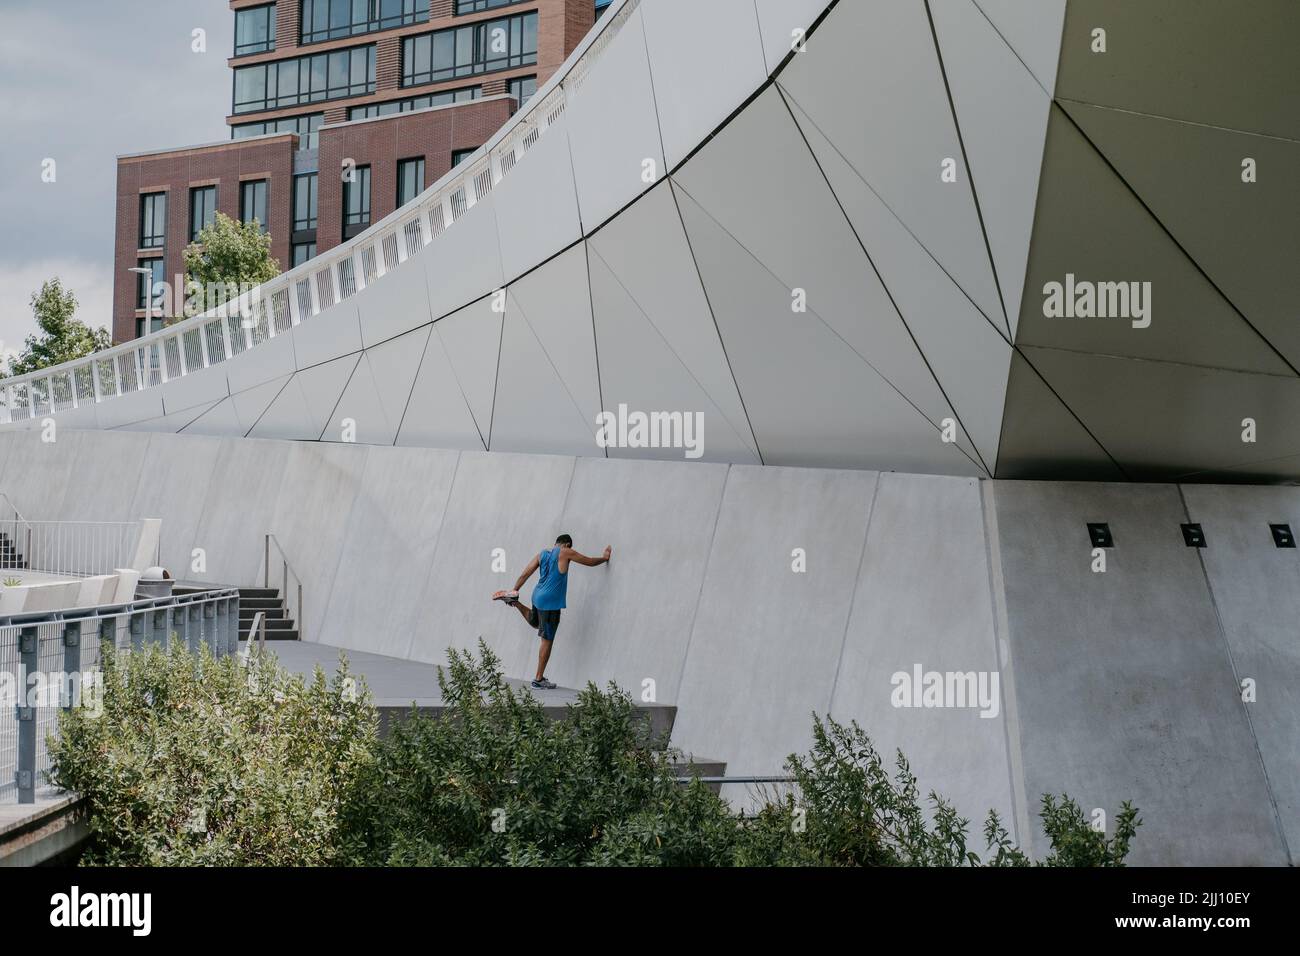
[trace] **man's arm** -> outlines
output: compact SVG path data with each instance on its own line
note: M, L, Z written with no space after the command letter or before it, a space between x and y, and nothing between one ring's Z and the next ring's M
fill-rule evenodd
M575 562L588 567L593 567L601 565L609 561L613 550L607 546L604 550L603 557L591 557L584 555L572 548L567 547L562 550L560 558L565 562Z
M521 590L524 585L534 572L536 572L539 566L539 556L535 555L516 581L513 590L517 591Z

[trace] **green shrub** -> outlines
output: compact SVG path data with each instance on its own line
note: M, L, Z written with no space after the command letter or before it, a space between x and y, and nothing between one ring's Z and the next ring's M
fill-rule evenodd
M372 762L377 723L363 687L348 677L345 662L331 684L319 669L309 683L284 671L273 658L254 655L244 666L235 658L214 659L205 647L197 657L175 642L169 653L157 647L126 653L105 653L103 714L75 709L62 717L58 739L51 738L52 781L86 797L92 838L83 862L108 865L315 865L339 862L341 806L358 778Z
M414 713L379 741L376 711L348 675L346 660L331 683L319 669L309 683L286 673L272 657L255 656L248 662L153 649L105 657L102 717L80 710L63 716L60 739L51 743L54 782L86 796L93 841L85 862L115 865L281 865L926 866L1123 866L1140 820L1125 802L1111 839L1092 829L1077 802L1044 795L1040 814L1051 851L1039 865L1013 843L993 811L984 826L984 857L968 846L968 821L934 791L924 808L915 778L900 751L889 769L862 728L814 716L813 747L785 764L794 782L781 792L762 794L757 815L739 817L702 783L678 783L680 754L651 739L647 722L622 690L588 685L563 721L551 720L535 697L504 682L497 658L481 643L479 657L455 652L438 676L447 710L436 720Z
M525 690L515 692L502 678L498 659L481 643L479 660L455 651L439 679L447 711L437 720L414 714L393 729L350 811L353 861L381 865L720 865L726 863L736 828L727 807L702 785L680 785L670 764L674 753L659 749L628 696L612 686L606 693L589 684L563 722L548 719L540 702Z
M902 751L897 751L892 775L868 735L855 722L848 725L814 715L813 746L806 755L791 755L785 767L795 782L781 797L770 797L747 825L736 856L738 865L792 866L1123 866L1139 821L1137 810L1125 801L1117 818L1116 835L1110 840L1092 828L1080 807L1068 797L1043 796L1040 816L1052 850L1039 865L1013 843L995 811L989 812L984 829L986 859L967 845L969 820L959 816L951 804L932 790L928 797L929 813L923 808L916 780Z

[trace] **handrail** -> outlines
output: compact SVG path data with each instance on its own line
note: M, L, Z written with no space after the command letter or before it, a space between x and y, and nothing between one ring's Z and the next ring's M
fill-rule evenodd
M222 305L126 343L60 365L0 381L0 424L64 412L156 387L230 359L288 331L331 306L353 296L405 262L458 221L501 181L565 112L569 98L578 92L593 66L642 0L616 0L543 87L466 162L448 172L419 196L352 239Z
M32 526L5 492L0 491L0 498L14 514L13 525L14 532L11 538L14 549L23 548L20 553L25 557L30 554L32 538ZM26 530L20 542L19 526ZM0 568L5 566L0 560Z
M0 491L0 499L7 503L10 509L14 512L16 520L22 521L23 523L27 523L25 518L13 502L5 492Z
M240 663L246 663L251 656L252 650L256 647L260 653L265 651L265 612L258 610L250 623L249 634L244 647L238 653ZM260 633L260 647L258 642Z
M270 564L271 546L273 542L282 562L282 576L281 595L284 602L289 601L288 582L291 573L296 583L296 623L300 640L305 639L305 622L302 617L303 609L303 586L301 578L291 566L280 543L274 533L268 531L265 536L264 575L264 588L270 588ZM265 625L263 621L263 644L265 641Z

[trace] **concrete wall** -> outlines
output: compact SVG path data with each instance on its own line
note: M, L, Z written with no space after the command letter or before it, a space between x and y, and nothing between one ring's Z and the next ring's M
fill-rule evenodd
M1300 665L1293 624L1300 612L1300 552L1274 549L1266 525L1287 520L1300 529L1300 489L995 482L889 473L563 457L65 430L49 445L35 432L0 432L0 486L30 518L162 518L162 560L181 580L260 584L264 533L273 530L303 582L308 639L433 663L484 638L515 678L532 674L538 641L514 611L488 599L563 530L588 554L612 544L615 561L599 569L576 568L549 675L564 686L610 682L679 709L673 743L690 753L726 761L733 774L779 774L786 754L809 747L813 712L861 722L887 757L902 747L921 783L952 799L977 832L988 809L996 809L1017 838L1045 851L1036 808L1043 792L1067 792L1113 819L1122 799L1134 800L1144 819L1133 860L1142 863L1286 863L1300 835L1300 786L1295 781ZM915 670L998 676L992 707L896 707L895 675ZM1093 573L1088 521L1108 521L1116 538L1104 573ZM1178 525L1202 521L1210 547L1185 548ZM1257 700L1244 704L1237 686L1247 676L1257 680ZM193 549L202 549L207 569L192 571Z
M1130 799L1144 811L1139 845L1141 862L1161 864L1286 864L1287 855L1248 714L1237 690L1232 662L1198 550L1185 545L1178 525L1188 520L1177 485L998 483L995 492L1026 790L1032 800L1042 793L1067 791L1087 808L1102 807L1112 814L1122 799ZM1094 572L1087 522L1108 522L1114 538L1103 572ZM1292 709L1288 721L1294 739L1297 712ZM1035 846L1041 850L1043 840L1035 826Z
M1300 530L1300 494L1291 487L1186 486L1182 490L1189 520L1202 524L1208 546L1200 552L1231 661L1236 686L1247 680L1254 682L1254 700L1243 704L1293 860L1300 845L1300 778L1293 769L1300 765L1300 735L1296 731L1296 714L1300 712L1300 645L1297 624L1300 619L1300 550L1275 548L1267 525L1282 522Z

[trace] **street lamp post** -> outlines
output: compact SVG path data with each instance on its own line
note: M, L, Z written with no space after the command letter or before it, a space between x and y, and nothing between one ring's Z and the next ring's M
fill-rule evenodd
M146 277L145 318L145 323L141 337L148 334L151 330L152 308L152 302L154 287L152 279L153 271L151 267L137 267L129 267L129 271ZM139 346L134 349L135 357L135 363L138 377L142 379L144 364L141 359ZM156 357L151 362L151 374L156 368ZM138 381L138 387L144 387L143 381Z

